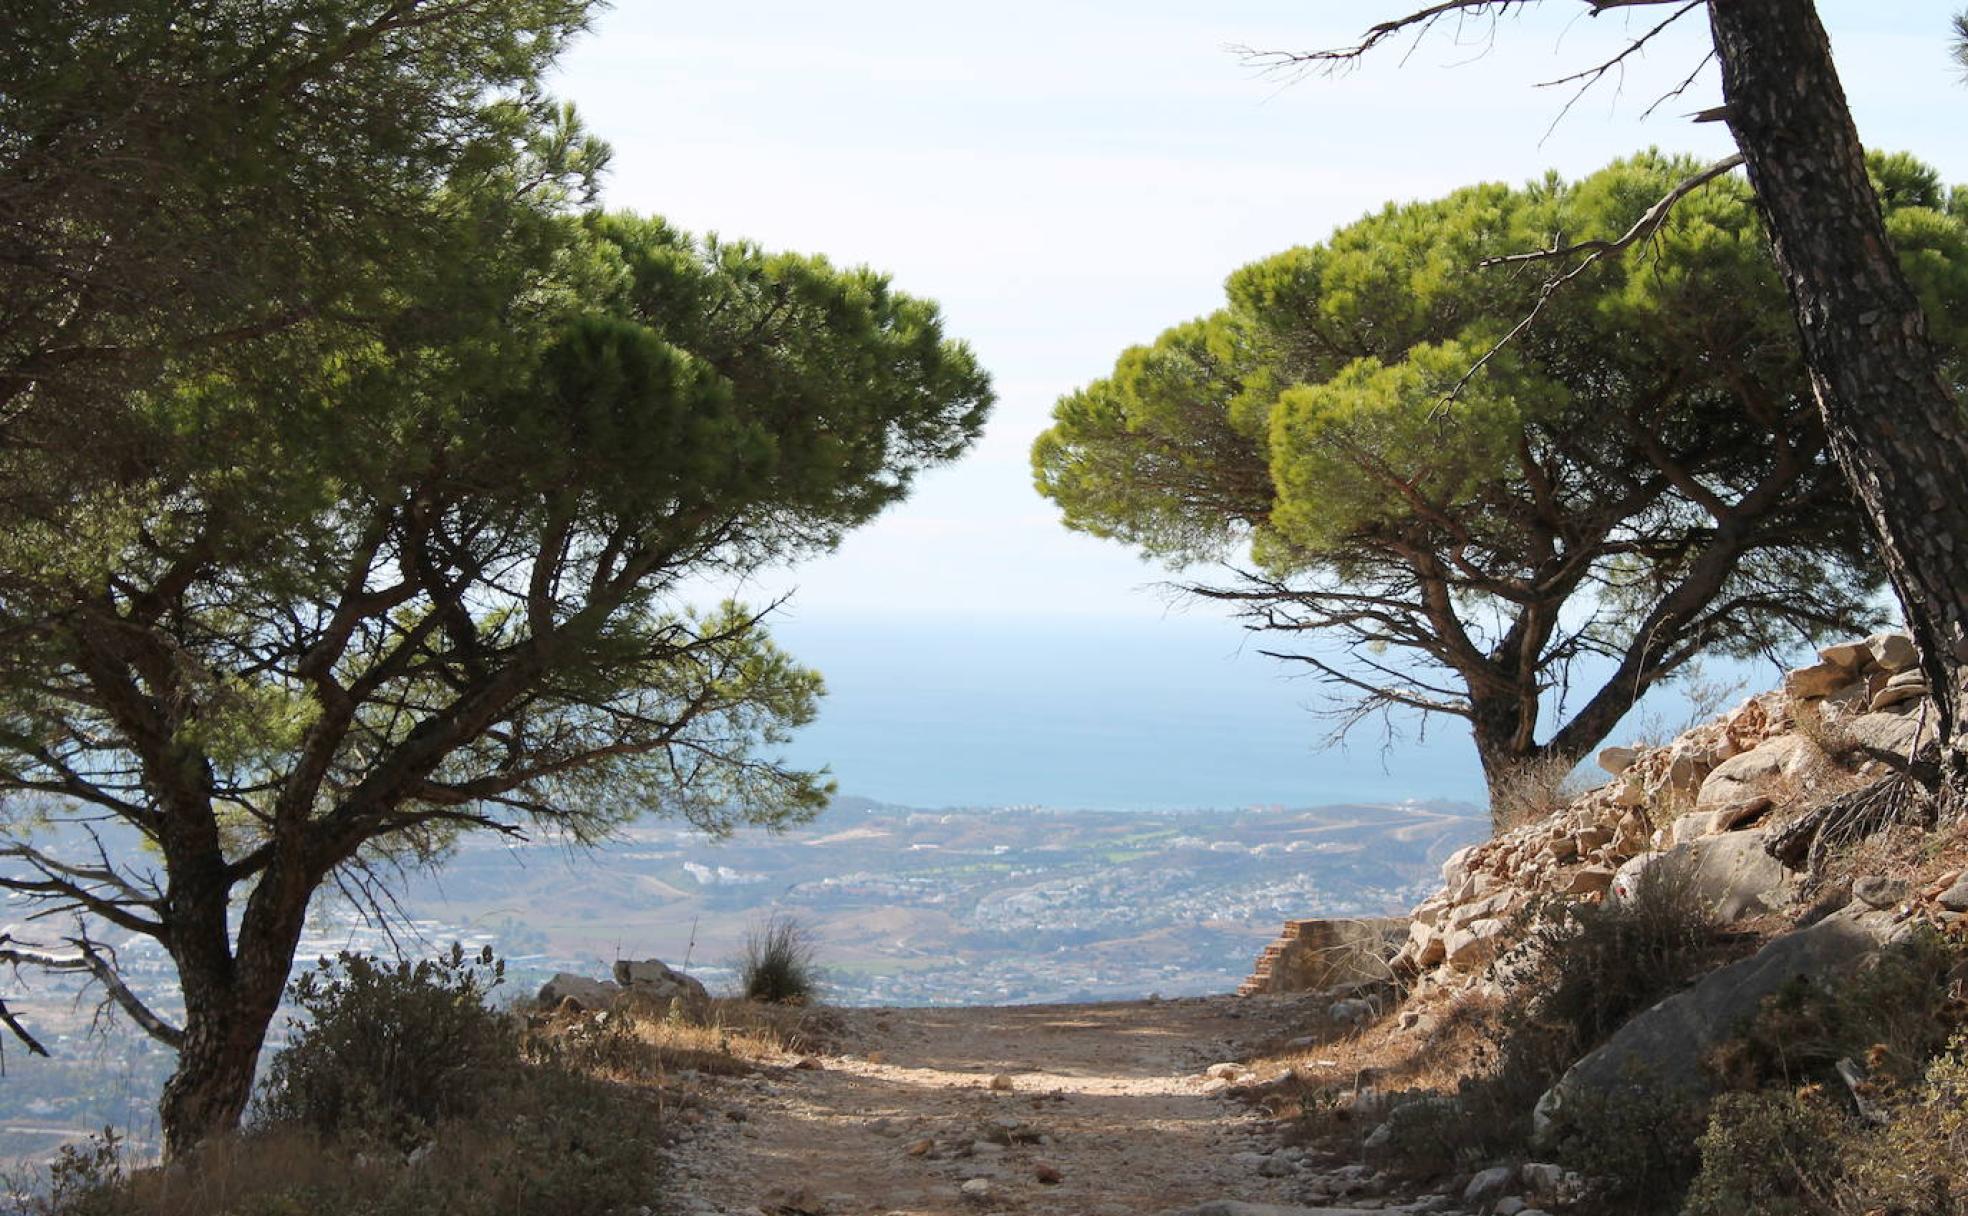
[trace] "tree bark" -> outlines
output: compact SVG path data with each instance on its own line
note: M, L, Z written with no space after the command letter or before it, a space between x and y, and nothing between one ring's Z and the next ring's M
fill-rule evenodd
M1805 358L1833 452L1869 518L1917 647L1938 711L1939 734L1956 778L1961 777L1962 667L1968 660L1968 419L1941 377L1920 306L1899 268L1865 166L1864 153L1834 66L1828 39L1811 0L1711 0L1708 7L1729 125L1742 153L1801 332Z
M159 1107L167 1161L185 1158L207 1139L236 1131L248 1103L266 1033L277 1012L303 928L313 883L301 875L274 870L263 875L247 902L234 948L227 950L223 935L214 944L209 934L186 934L173 951L187 1010L177 1069L165 1084ZM202 926L215 920L223 934L230 900L229 883L174 883L172 897L181 920Z

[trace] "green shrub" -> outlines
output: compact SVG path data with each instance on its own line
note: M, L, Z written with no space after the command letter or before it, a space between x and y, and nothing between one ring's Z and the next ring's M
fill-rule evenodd
M1957 1216L1968 1211L1968 1094L1968 1035L1956 1036L1949 1049L1932 1061L1909 1099L1896 1105L1888 1125L1862 1138L1849 1153L1842 1172L1841 1198L1847 1211L1916 1214L1920 1216Z
M1794 1091L1723 1094L1714 1104L1707 1129L1699 1143L1701 1166L1683 1209L1684 1216L1818 1216L1834 1212L1832 1190L1840 1173L1839 1158L1854 1128L1847 1116L1830 1102L1820 1088L1813 1086Z
M1603 1210L1659 1211L1661 1199L1679 1196L1700 1168L1699 1141L1709 1109L1704 1095L1662 1085L1641 1072L1612 1092L1583 1092L1570 1096L1559 1127L1553 1133L1553 1156L1592 1180Z
M300 1126L326 1137L371 1135L406 1148L425 1138L428 1128L442 1120L474 1113L497 1078L518 1068L518 1047L510 1020L485 1006L485 997L503 980L503 966L489 949L470 957L455 943L448 955L415 963L390 963L346 952L293 980L289 996L307 1017L288 1021L293 1037L270 1061L256 1104L256 1122Z
M817 946L808 929L793 917L775 913L749 933L740 969L744 995L747 999L771 1003L805 1004L812 1000L818 989L818 972L815 964Z

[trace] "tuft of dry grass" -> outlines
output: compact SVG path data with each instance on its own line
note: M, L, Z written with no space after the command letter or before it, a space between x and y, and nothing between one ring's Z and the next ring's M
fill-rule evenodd
M1546 757L1522 761L1492 784L1490 809L1494 833L1501 835L1526 824L1546 819L1582 796L1590 786L1578 775L1579 761L1558 756Z

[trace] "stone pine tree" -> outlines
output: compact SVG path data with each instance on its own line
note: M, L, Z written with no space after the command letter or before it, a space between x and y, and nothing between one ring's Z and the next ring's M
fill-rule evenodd
M390 866L438 862L461 833L542 831L580 843L644 813L679 815L712 830L796 821L824 804L826 776L775 760L772 748L814 712L821 681L772 644L762 610L688 603L688 589L823 550L905 494L918 470L954 458L979 434L991 389L967 348L944 337L937 310L870 271L686 235L656 220L582 210L602 150L529 88L576 7L521 3L306 3L185 7L185 29L214 59L202 66L188 47L168 97L257 80L281 99L241 136L271 139L269 174L306 151L402 188L378 214L350 214L283 178L266 215L242 195L237 246L204 232L165 261L132 252L145 287L104 304L43 286L44 317L16 299L13 375L0 530L0 888L35 912L0 941L0 963L82 973L178 1058L159 1110L170 1155L237 1124L310 907L326 886L366 898ZM184 1001L181 1022L126 983L114 942L151 938L171 960ZM396 111L353 109L289 126L282 109L333 97L350 83L427 106L401 112L433 131L399 131ZM74 72L146 63L152 26L107 21ZM244 143L195 197L216 199L257 173ZM255 333L233 323L282 282L294 295ZM285 246L277 224L316 203L345 233L294 226ZM326 46L347 66L276 89ZM272 31L256 55L217 35L264 21ZM441 98L403 83L419 72L460 73ZM85 315L90 359L52 357ZM98 243L106 266L124 240L106 213ZM187 210L194 182L173 180L158 197ZM208 278L239 289L215 301L194 286ZM126 365L104 350L121 340L144 355ZM511 77L489 70L508 52L526 61ZM89 95L50 86L51 106ZM26 1043L34 1027L0 1009ZM179 292L209 313L170 307Z
M1725 104L1702 117L1726 121L1739 149L1785 283L1828 441L1863 510L1918 648L1939 718L1938 761L1923 780L1952 799L1968 798L1968 742L1964 742L1964 670L1968 668L1968 500L1960 492L1968 462L1968 421L1956 385L1945 376L1930 330L1931 317L1896 257L1824 29L1811 0L1580 0L1590 14L1652 7L1664 13L1614 57L1571 78L1587 84L1606 78L1669 24L1692 15L1706 14ZM1375 26L1353 47L1272 57L1277 62L1305 67L1345 65L1401 34L1423 34L1439 21L1496 20L1528 6L1528 0L1454 0L1417 9ZM1556 258L1594 259L1612 251L1571 246L1551 251Z
M1611 241L1696 164L1649 154L1581 180L1470 188L1437 202L1390 207L1331 236L1233 273L1228 308L1122 355L1113 376L1065 398L1033 451L1039 490L1059 503L1069 526L1125 541L1184 570L1217 568L1230 579L1192 579L1192 592L1236 606L1279 656L1310 669L1336 690L1340 730L1385 709L1463 720L1494 788L1547 759L1567 768L1602 740L1640 696L1703 654L1749 655L1866 626L1878 576L1859 514L1831 458L1766 238L1740 181L1715 181L1656 228L1646 262L1613 262L1548 298L1538 277L1482 267L1552 230ZM1925 289L1954 316L1968 300L1968 232L1931 170L1902 155L1874 160L1895 201L1891 227ZM1501 347L1498 340L1534 310L1539 320Z

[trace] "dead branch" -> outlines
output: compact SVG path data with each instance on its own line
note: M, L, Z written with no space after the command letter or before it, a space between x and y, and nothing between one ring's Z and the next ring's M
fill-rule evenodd
M1662 226L1673 206L1688 194L1743 164L1743 154L1737 153L1712 164L1678 183L1656 202L1621 236L1612 240L1599 239L1564 245L1554 244L1550 248L1483 259L1478 264L1480 268L1556 259L1581 254L1587 255L1586 260L1562 277L1569 279L1598 260L1615 255L1653 235Z
M1679 183L1653 205L1620 237L1610 240L1599 239L1562 245L1555 240L1550 248L1483 259L1478 264L1480 268L1545 261L1584 254L1576 265L1546 281L1526 315L1481 355L1445 393L1436 406L1437 413L1452 405L1476 375L1510 343L1530 329L1555 294L1603 259L1619 255L1628 248L1652 237L1660 228L1676 203L1694 190L1744 164L1744 158L1740 152L1715 163Z
M1546 131L1547 139L1557 126L1586 95L1609 74L1619 72L1623 80L1626 60L1643 52L1648 43L1690 12L1705 5L1706 0L1687 0L1679 8L1638 36L1630 40L1623 49L1594 66L1540 83L1536 87L1544 88L1576 83L1577 88L1562 106ZM1686 82L1667 96L1671 96L1688 87ZM1666 96L1655 102L1656 107Z
M85 930L78 930L78 934L65 940L76 950L75 954L56 954L0 933L0 965L16 968L27 967L54 973L85 973L102 986L107 996L150 1036L176 1050L183 1044L184 1032L154 1012L128 987L119 974L113 949L90 938ZM33 1050L31 1037L22 1039ZM16 1029L9 1018L9 1029Z
M1490 17L1493 22L1514 9L1527 8L1537 0L1445 0L1371 26L1355 45L1304 52L1261 52L1245 47L1236 48L1246 62L1266 70L1294 72L1339 71L1356 66L1357 62L1392 38L1412 33L1416 44L1441 21L1448 18ZM1610 10L1677 3L1692 8L1688 0L1584 0L1593 17Z

